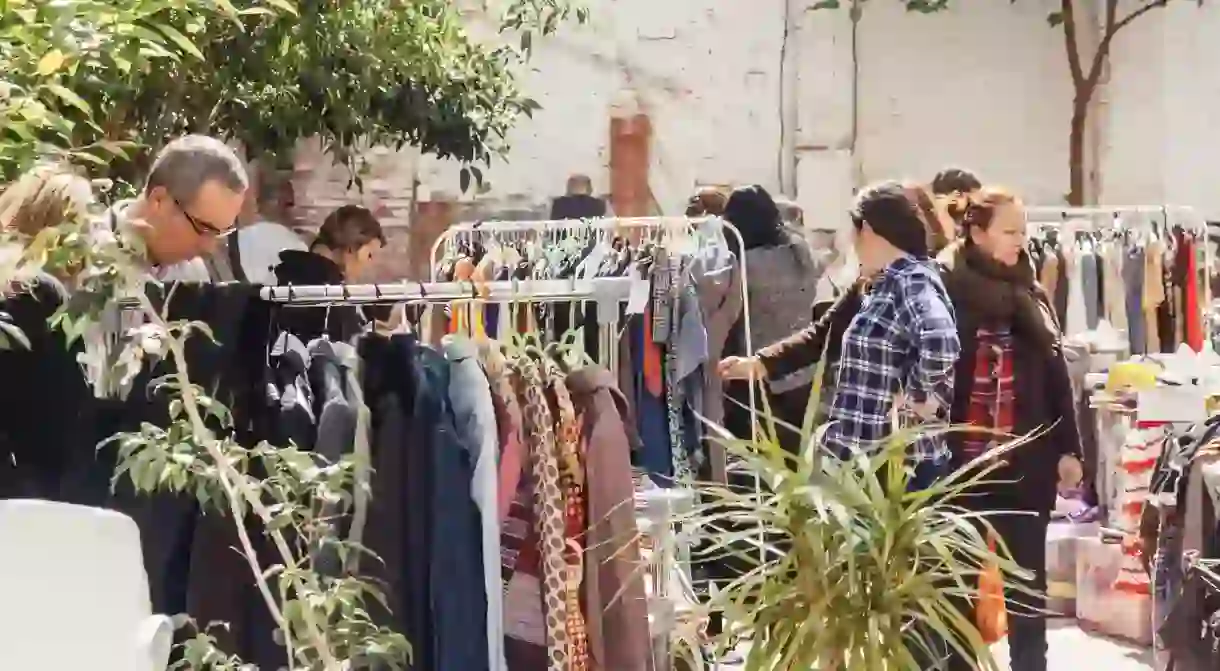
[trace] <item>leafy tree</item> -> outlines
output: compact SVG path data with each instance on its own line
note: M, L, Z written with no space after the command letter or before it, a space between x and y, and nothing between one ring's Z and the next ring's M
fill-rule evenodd
M215 19L215 3L205 0L77 0L54 2L39 0L0 0L0 123L0 173L11 177L41 158L72 159L104 165L108 159L123 153L126 145L108 140L95 119L106 113L82 95L95 81L135 79L137 73L157 70L182 59L193 47L166 23L171 13Z
M1120 0L1103 0L1103 18L1097 46L1090 59L1082 50L1076 0L1058 0L1059 7L1047 15L1050 27L1062 30L1074 92L1069 134L1069 190L1067 196L1068 204L1075 206L1082 205L1086 197L1085 142L1089 109L1101 80L1117 35L1125 28L1141 17L1169 5L1174 0L1141 0L1133 7L1120 10ZM934 13L950 8L951 0L901 0L908 10L921 13ZM820 0L814 8L831 9L840 7L843 0ZM1188 0L1201 7L1205 0ZM866 0L858 0L862 5Z
M425 152L470 163L484 162L506 149L505 137L518 116L536 110L537 104L522 93L515 77L516 68L528 58L535 35L552 33L569 17L585 20L585 11L566 0L504 0L495 11L502 29L520 34L511 46L478 42L467 31L458 5L450 0L253 0L215 0L216 13L196 12L183 0L143 0L151 24L137 23L139 35L148 32L191 57L144 62L106 58L97 68L67 74L63 86L75 94L55 108L76 124L74 142L123 141L154 149L169 138L186 132L203 132L240 140L253 155L287 156L300 139L318 136L337 159L355 168L359 147L369 145L416 146ZM121 176L139 175L149 151L119 171ZM101 129L85 123L89 109L106 121ZM481 176L474 168L466 175Z

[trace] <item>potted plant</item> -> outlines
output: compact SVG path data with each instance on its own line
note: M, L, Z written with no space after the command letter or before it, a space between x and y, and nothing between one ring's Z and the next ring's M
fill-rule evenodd
M907 492L909 473L904 464L908 445L921 433L951 431L951 427L926 425L897 431L877 453L847 461L821 455L813 409L818 407L819 389L814 389L803 427L798 429L805 447L798 455L783 450L774 436L782 424L766 406L757 412L758 438L741 441L717 426L711 429L730 455L731 471L745 475L749 484L697 484L698 506L675 521L693 549L692 560L727 559L740 567L741 576L716 590L675 635L675 648L690 669L706 668L693 630L706 612L721 611L725 632L710 642L719 654L742 638L751 641L745 656L746 671L922 671L953 649L977 661L981 670L1000 668L974 622L958 607L961 600L977 596L979 576L997 568L1008 585L1024 571L1007 557L1002 543L993 551L988 542L990 526L982 516L959 505L962 496L996 469L996 458L1026 441L1016 438L923 491Z

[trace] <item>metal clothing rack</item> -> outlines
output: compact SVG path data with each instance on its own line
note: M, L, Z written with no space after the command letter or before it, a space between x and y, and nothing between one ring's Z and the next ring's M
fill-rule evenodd
M284 286L264 287L259 294L262 299L271 302L302 306L319 306L358 304L424 303L430 304L469 301L511 302L515 301L550 302L581 300L607 300L622 301L627 299L631 288L632 279L615 277L580 280L545 280L514 282L507 281L482 283L464 282L401 282L388 284Z
M1076 230L1095 231L1114 226L1126 215L1138 215L1144 217L1160 217L1165 225L1180 226L1194 232L1201 242L1203 265L1202 285L1200 289L1200 305L1211 305L1211 287L1210 276L1214 269L1211 247L1207 242L1207 220L1192 207L1166 204L1162 205L1134 205L1078 207L1030 207L1026 209L1026 218L1031 227L1042 229L1064 228L1072 220L1087 219L1088 225Z
M474 241L481 238L541 238L589 233L620 234L629 239L648 236L683 237L702 227L719 227L726 235L731 235L737 244L735 249L744 250L744 241L739 230L729 222L721 218L694 218L673 216L669 217L613 217L576 220L497 221L456 224L449 227L438 236L432 245L430 270L432 279L436 281L444 247L454 246L459 240ZM738 254L737 262L740 270L744 340L744 356L752 356L754 352L751 334L751 317L747 261L744 254ZM755 378L750 380L749 409L753 417L757 407ZM759 436L755 427L755 440Z
M731 235L736 242L736 250L744 250L744 242L740 232L734 225L720 218L656 217L634 218L615 217L578 220L550 220L507 222L485 222L454 225L445 230L434 242L431 252L431 278L436 281L441 262L443 249L455 247L459 241L485 243L489 240L543 240L584 234L605 235L618 235L633 241L649 238L659 238L663 240L687 239L697 230L708 227L717 228L725 236ZM754 352L751 334L751 317L747 261L744 254L738 252L737 259L740 276L745 356L752 356ZM676 592L668 583L675 570L680 570L676 555L681 553L666 551L661 554L652 572L660 588L658 593L666 595ZM751 374L749 385L748 406L753 419L758 406L756 378ZM667 526L667 532L658 534L660 539L672 539L672 525L659 524L655 520L646 525L655 532L662 526ZM660 669L669 669L667 655L654 648L654 661ZM765 531L759 523L759 559L765 561ZM756 493L762 489L761 474L755 473L754 486ZM752 422L753 440L759 439L758 422ZM663 642L654 640L654 644L669 648ZM654 623L665 627L664 618Z
M1087 219L1090 227L1101 226L1113 226L1115 221L1125 215L1160 216L1168 223L1186 227L1201 234L1206 234L1206 220L1194 209L1186 206L1164 205L1129 205L1123 206L1069 207L1030 207L1026 209L1026 218L1029 223L1040 228L1049 228L1060 227L1065 223L1074 219Z

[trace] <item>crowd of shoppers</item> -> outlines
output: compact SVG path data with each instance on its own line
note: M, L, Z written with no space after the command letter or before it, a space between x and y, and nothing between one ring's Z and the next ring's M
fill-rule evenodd
M1079 441L1057 316L1027 257L1024 206L1015 194L986 185L968 171L951 168L925 184L885 182L860 189L849 216L860 277L832 300L811 305L825 264L812 254L802 232L785 225L780 206L762 186L699 190L687 204L688 216L722 216L741 232L740 250L752 271L748 281L752 342L767 344L751 356L744 348L744 322L734 324L719 371L729 397L745 398L752 378L766 381L775 411L787 425L801 426L815 368L824 363L821 445L837 459L871 450L901 422L937 421L976 427L976 432L922 434L908 449L912 488L922 488L988 451L998 434L1021 434L1053 427L1005 458L998 480L967 500L978 511L1014 511L990 519L1018 562L1032 573L1031 590L1008 595L1020 607L1009 621L1012 664L1016 671L1046 670L1046 622L1040 615L1046 583L1044 546L1061 460L1075 458ZM331 215L308 246L288 226L291 199L283 182L270 180L253 190L243 164L221 141L190 135L168 144L153 164L146 185L137 199L111 206L95 228L139 237L150 277L163 280L238 280L303 284L338 283L357 276L386 242L378 220L367 209L347 205ZM0 351L0 370L29 384L0 386L0 498L16 496L69 499L62 488L99 438L87 431L99 409L79 372L75 351L55 338L46 320L71 294L72 278L39 275L0 293L0 317L22 328L29 347ZM0 230L29 235L87 213L92 203L88 181L67 172L41 168L9 186L0 197ZM291 326L309 338L327 332L341 340L364 326L362 313L303 316ZM589 178L575 176L554 209L557 218L605 214L605 206L590 195ZM725 424L736 433L747 434L753 420L728 401ZM262 217L230 238L249 202L266 201ZM48 451L47 446L79 446L80 455ZM800 436L788 431L780 441L795 451ZM972 660L951 659L948 668L971 668ZM65 403L44 403L52 395Z
M1005 190L986 186L968 171L950 168L926 185L886 182L862 189L850 214L860 278L833 301L814 305L810 324L768 344L751 357L731 356L720 362L720 376L733 380L756 378L774 385L825 360L822 448L840 458L868 450L892 432L896 420L946 422L972 429L950 434L921 435L909 448L910 487L920 489L987 452L1004 435L1021 435L1044 428L1037 438L1004 456L997 474L964 502L974 510L984 512L1018 563L1032 575L1024 590L1014 589L1006 595L1012 606L1009 621L1011 666L1016 671L1043 671L1047 668L1046 587L1045 541L1062 460L1076 460L1079 450L1074 401L1062 348L1058 318L1036 278L1026 251L1026 220L1021 200ZM970 669L974 662L952 654L940 668ZM773 226L769 220L738 220L737 227Z

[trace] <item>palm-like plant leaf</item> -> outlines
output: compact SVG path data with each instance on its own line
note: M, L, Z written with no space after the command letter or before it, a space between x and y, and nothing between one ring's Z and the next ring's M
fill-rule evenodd
M817 383L799 433L804 447L797 455L783 449L776 438L778 428L798 431L775 417L765 399L756 414L759 437L744 441L713 425L710 430L732 458L731 472L757 476L760 487L705 483L696 485L701 504L676 522L694 536L695 560L729 559L743 568L741 575L715 593L708 608L723 611L727 630L717 644L722 647L743 635L753 639L746 661L746 671L787 671L813 668L831 671L903 671L920 669L921 661L943 653L941 640L985 669L999 668L973 622L958 609L957 601L975 596L979 577L988 566L998 566L1008 585L1024 591L1017 580L1025 572L1008 558L1002 542L995 552L989 548L987 519L961 506L964 497L998 468L998 459L1033 437L1016 438L922 491L908 492L907 448L920 436L957 430L945 425L927 425L896 431L878 453L843 461L821 454L815 412L821 398Z

